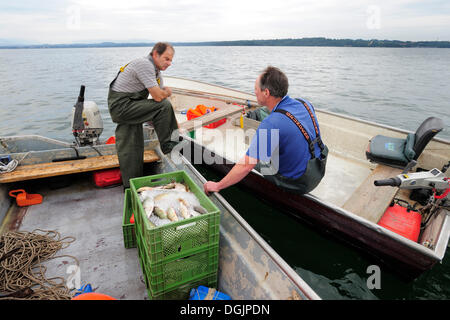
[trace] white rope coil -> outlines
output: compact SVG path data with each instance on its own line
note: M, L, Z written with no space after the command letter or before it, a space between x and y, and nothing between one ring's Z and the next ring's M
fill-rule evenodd
M19 163L17 160L13 159L7 164L6 165L0 162L0 173L6 173L11 172L15 170Z
M0 174L3 173L8 173L14 171L17 167L25 158L30 152L28 152L23 155L22 159L19 160L13 159L9 162L6 164L0 162Z

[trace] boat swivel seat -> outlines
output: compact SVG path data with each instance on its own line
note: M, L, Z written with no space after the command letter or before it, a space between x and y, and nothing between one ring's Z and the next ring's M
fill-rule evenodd
M415 133L409 133L405 139L389 137L378 135L370 139L368 147L366 151L366 156L369 161L379 163L393 167L404 168L411 160L417 160L421 153L432 138L443 129L444 125L443 121L441 119L434 117L428 117L418 128Z

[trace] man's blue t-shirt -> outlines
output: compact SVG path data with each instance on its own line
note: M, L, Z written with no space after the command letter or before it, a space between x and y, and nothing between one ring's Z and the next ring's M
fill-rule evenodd
M272 166L279 171L273 173L279 173L285 177L292 178L298 178L304 174L307 164L311 157L308 144L305 138L297 126L286 115L276 112L277 108L285 110L291 113L302 125L308 133L313 141L316 137L314 126L310 116L304 105L300 102L286 95L272 111L269 116L262 121L258 128L247 152L247 156L257 159L261 162L266 163L271 162ZM315 153L316 157L320 157L320 149L317 143L315 145ZM312 104L305 100L301 99L307 103L315 117L315 113ZM317 124L317 117L315 119Z

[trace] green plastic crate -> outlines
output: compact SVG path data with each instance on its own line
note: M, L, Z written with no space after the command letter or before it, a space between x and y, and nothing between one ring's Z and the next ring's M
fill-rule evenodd
M125 193L124 200L123 217L122 228L125 248L134 248L137 246L135 230L135 225L129 222L132 215L133 209L132 211L131 190L126 188Z
M155 263L150 263L146 247L142 241L142 237L138 228L137 230L137 243L140 262L143 273L146 280L147 288L154 293L160 293L183 285L196 279L201 278L213 273L217 272L219 259L219 249L218 245L213 245L207 248L191 254L180 256Z
M130 179L130 187L132 194L132 205L134 210L136 227L142 236L143 245L145 245L148 253L149 263L154 264L165 260L179 257L198 252L213 245L218 245L219 241L220 211L211 200L207 197L203 191L189 176L185 171L177 171L168 173L138 178ZM145 214L142 204L138 198L137 189L144 186L157 186L169 183L174 181L186 184L189 188L196 196L200 203L208 212L199 216L174 222L163 226L155 227L151 226Z
M197 288L201 285L205 286L209 288L217 288L217 273L212 274L208 275L198 279L195 279L189 282L175 288L162 291L163 292L153 293L147 286L147 295L150 300L188 300L190 296L190 292L192 288Z

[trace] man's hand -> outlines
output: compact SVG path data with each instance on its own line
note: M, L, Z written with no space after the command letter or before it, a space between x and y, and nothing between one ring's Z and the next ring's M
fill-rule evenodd
M207 195L210 192L219 192L219 191L237 183L241 181L255 166L258 160L245 155L228 173L220 182L216 182L208 181L204 184L204 190Z
M170 96L171 96L172 92L172 91L170 88L166 87L163 89L162 90L159 86L155 86L151 88L148 88L148 90L155 101L160 102Z
M219 183L211 181L207 181L204 185L204 190L207 195L209 195L210 192L219 192L221 190L219 186Z

